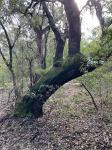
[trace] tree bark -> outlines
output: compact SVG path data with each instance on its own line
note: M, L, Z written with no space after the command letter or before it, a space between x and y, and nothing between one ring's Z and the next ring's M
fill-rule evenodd
M56 40L56 48L54 60L54 65L55 67L55 63L59 60L63 58L63 53L66 39L62 37L60 32L58 28L56 27L53 17L50 12L45 2L41 3L43 4L43 8L45 12L48 19L48 21L53 32L55 36Z
M40 67L44 69L44 62L43 57L44 59L43 52L43 32L40 26L36 27L34 27L34 30L36 34L36 38L37 50L37 56L38 62Z
M80 47L81 35L81 31L80 16L80 12L77 6L77 5L74 0L64 0L64 5L67 17L67 18L69 25L69 43L68 48L69 48L68 52L69 56L71 56L75 55L75 54L80 52Z

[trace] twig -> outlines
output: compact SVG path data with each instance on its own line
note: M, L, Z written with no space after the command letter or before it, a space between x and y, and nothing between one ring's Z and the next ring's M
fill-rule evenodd
M94 105L95 108L98 112L98 107L95 101L93 96L84 83L81 83L82 87L83 86L90 96Z

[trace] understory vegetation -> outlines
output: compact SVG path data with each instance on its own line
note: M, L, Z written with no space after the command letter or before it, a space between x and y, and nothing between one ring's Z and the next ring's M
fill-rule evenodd
M108 150L112 150L112 4L111 0L30 0L0 0L0 150Z
M77 149L75 150L84 149L111 149L112 147L112 97L111 87L112 83L112 57L103 66L97 69L93 72L88 74L81 77L76 80L73 80L67 83L59 89L52 95L44 106L44 113L43 117L37 120L38 119L28 118L30 117L18 119L10 117L1 118L3 119L0 123L0 149L20 149L22 150L27 148L28 150L35 149L58 149L56 150L63 149ZM3 91L0 95L0 109L10 114L11 108L13 108L14 102L10 99L7 106L7 98L4 97L7 91ZM95 108L90 95L87 91L82 84L86 85L93 97L98 107L98 112ZM13 141L11 140L13 137Z

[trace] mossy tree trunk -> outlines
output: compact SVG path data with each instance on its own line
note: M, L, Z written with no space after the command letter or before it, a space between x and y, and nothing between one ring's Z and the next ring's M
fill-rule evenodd
M82 61L82 56L79 54L78 53L75 57L69 58L68 59L65 63L67 65L62 65L61 67L57 68L54 67L47 72L46 75L41 78L30 90L29 94L23 97L22 101L16 104L15 111L15 116L17 116L24 117L29 115L37 117L37 118L43 115L43 110L42 112L43 105L52 94L61 86L67 82L82 75L81 69L80 69L83 62Z
M69 27L69 38L68 57L66 61L61 61L61 62L58 66L57 64L48 71L45 76L40 79L35 86L32 87L29 94L23 97L22 101L16 104L15 111L15 115L18 116L25 116L32 115L38 118L39 117L43 115L43 110L42 112L43 105L50 96L61 86L67 82L82 75L83 73L79 70L81 70L82 62L82 56L80 53L80 41L81 37L80 18L79 11L76 4L73 0L64 0L65 11L67 16ZM49 24L51 28L54 33L56 40L57 43L55 57L58 61L62 58L63 58L63 53L65 42L62 38L61 34L59 30L56 26L52 16L45 2L43 2L42 5L48 19Z

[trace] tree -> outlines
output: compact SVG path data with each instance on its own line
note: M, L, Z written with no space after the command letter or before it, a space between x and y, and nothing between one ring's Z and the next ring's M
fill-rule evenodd
M9 70L12 76L13 85L15 94L15 96L16 100L19 96L19 92L17 86L16 78L13 68L13 49L15 45L17 40L18 40L20 33L20 27L19 27L14 40L15 41L11 42L11 39L10 39L7 31L4 25L0 19L0 24L4 32L8 46L9 56L9 61L7 60L1 48L0 49L0 53L2 57L4 62Z
M61 86L67 82L71 80L80 76L89 70L94 70L96 66L94 67L89 66L89 68L85 65L88 65L87 61L85 61L85 57L81 54L80 50L81 32L80 14L81 12L78 8L76 2L73 0L53 0L55 1L47 0L46 1L40 0L31 0L30 2L25 0L23 1L21 0L17 1L17 6L15 2L16 1L10 0L10 2L14 1L14 10L12 6L11 9L11 14L16 14L19 19L19 23L21 24L21 15L25 18L26 16L27 20L25 25L25 30L23 29L25 32L22 33L22 40L25 41L25 38L30 38L31 40L31 32L36 35L36 41L34 36L32 40L36 42L34 43L37 44L37 48L39 55L39 61L42 62L41 64L43 65L43 61L45 62L46 57L47 47L46 45L48 36L49 28L51 29L50 34L54 34L55 42L56 42L55 49L54 59L51 67L46 74L42 75L38 82L36 82L33 86L32 83L32 70L33 58L30 56L28 56L27 60L29 63L29 69L30 75L31 87L27 95L23 96L23 98L19 100L21 101L16 102L15 111L15 116L29 116L27 115L38 117L42 116L43 112L43 106L44 104L51 95ZM59 19L56 22L54 11L51 6L53 5L56 9L60 6L62 6L63 10L64 18L65 20L60 22ZM90 3L95 6L97 13L98 16L102 15L102 9L99 9L100 7L99 3L96 7L95 4L97 3L92 3L93 1ZM63 56L64 51L65 43L67 44L66 40L68 40L68 46L67 57L65 60ZM43 39L46 41L44 45L45 49L44 54L44 60L43 57ZM43 19L41 18L44 18L45 23L43 26ZM93 0L95 1L93 2L100 2L95 0ZM103 26L103 22L101 22L102 27ZM90 0L86 3L89 4ZM43 35L47 37L43 38ZM35 23L33 24L32 19ZM27 36L26 37L23 35L25 34ZM100 17L101 21L103 20ZM64 26L64 21L65 21L65 25ZM38 20L42 20L42 22L40 21ZM30 25L30 29L29 31L29 27ZM44 29L46 29L45 31L44 33Z
M90 0L91 4L94 8L96 12L96 15L99 21L102 33L101 36L100 41L101 39L100 47L102 47L99 49L102 49L103 46L106 45L105 49L106 47L107 50L107 54L108 52L108 48L107 47L109 47L109 42L107 41L105 41L108 35L108 28L111 24L112 22L112 18L110 21L109 19L107 23L106 18L104 15L105 15L105 10L103 9L108 9L104 6L106 6L108 2L104 0L101 1L97 0ZM107 57L109 57L108 55Z
M70 0L68 3L68 0L64 0L63 4L65 9L69 26L69 36L68 34L69 41L68 56L67 60L57 67L57 65L55 66L47 72L45 76L40 79L30 90L31 90L31 93L30 94L23 97L22 101L16 104L15 111L15 115L18 116L24 116L29 115L27 114L33 115L36 117L40 117L43 113L42 109L43 105L50 96L61 86L65 83L77 77L82 75L83 73L80 68L81 68L82 62L82 56L80 53L80 41L81 37L80 18L80 13L76 4L74 1L75 0ZM42 2L43 8L45 12L49 22L49 24L56 38L56 50L58 57L57 55L58 60L63 57L62 56L64 48L64 43L65 43L62 38L61 34L58 28L57 28L53 18L50 12L46 3L47 2Z

